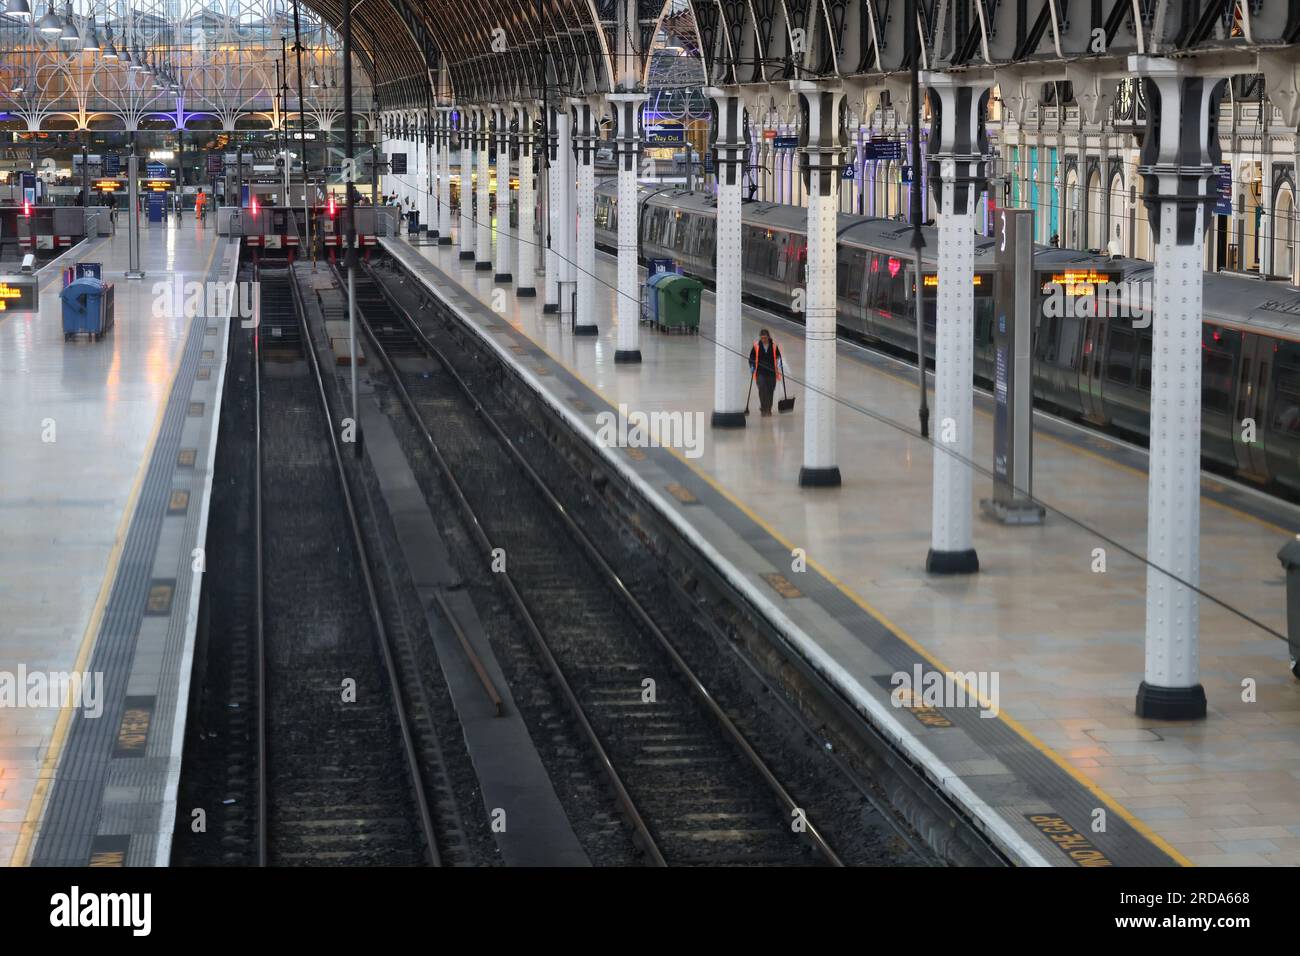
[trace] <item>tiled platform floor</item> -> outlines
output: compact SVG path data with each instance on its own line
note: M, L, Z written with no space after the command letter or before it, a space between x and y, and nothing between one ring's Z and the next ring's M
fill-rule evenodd
M154 309L155 282L204 278L226 243L193 222L142 227L141 253L146 279L126 281L127 233L123 219L116 236L96 239L43 270L40 314L0 314L0 671L80 671L89 663L135 505L194 319ZM27 860L71 720L71 709L57 707L0 708L0 861L21 864ZM100 342L80 338L65 344L61 328L60 267L80 259L103 262L106 279L115 283L116 328ZM205 425L216 421L209 408Z

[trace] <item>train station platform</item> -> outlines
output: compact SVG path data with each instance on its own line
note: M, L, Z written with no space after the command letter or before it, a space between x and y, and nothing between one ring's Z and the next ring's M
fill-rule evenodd
M239 245L192 221L141 226L142 279L127 279L128 233L124 216L114 236L88 240L41 269L40 313L0 313L0 671L0 859L13 865L166 865L169 859L199 600L202 560L229 315L206 315L206 305L185 309L186 283L235 280ZM83 336L65 342L61 319L61 268L77 261L101 262L105 281L114 282L116 326L98 342Z
M983 517L977 499L991 495L990 481L977 475L971 505L982 571L970 577L931 577L923 570L930 539L932 446L916 436L916 373L903 363L848 342L839 343L836 425L842 488L800 489L803 411L763 418L754 410L743 430L710 431L714 378L712 297L706 293L699 335L661 335L642 327L640 365L615 364L613 257L598 256L599 336L575 337L559 316L542 314L542 300L504 296L504 311L492 311L493 275L458 259L458 246L413 245L401 237L380 244L434 295L448 304L554 408L593 443L870 722L917 765L1012 861L1029 866L1300 864L1300 686L1289 672L1286 645L1264 628L1285 633L1285 591L1277 551L1300 527L1300 509L1208 475L1202 481L1202 589L1212 598L1201 601L1201 668L1210 714L1200 722L1170 723L1136 718L1133 703L1143 672L1145 589L1146 490L1145 451L1040 413L1036 417L1034 491L1050 510L1042 526L1005 527ZM629 412L699 414L695 448L606 448L599 430L620 407ZM930 711L896 705L890 696L904 675L924 679L933 672L970 673L987 693L978 701L950 700ZM795 395L805 359L801 325L746 307L746 342L767 326L783 350ZM977 465L991 467L992 404L977 394ZM793 550L807 552L807 570L793 569Z

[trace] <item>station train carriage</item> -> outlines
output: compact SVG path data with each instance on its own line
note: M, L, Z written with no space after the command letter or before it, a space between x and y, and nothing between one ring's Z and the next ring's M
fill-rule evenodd
M1205 466L1300 495L1300 288L1229 275L1206 274L1204 284L1202 355L1202 453ZM1034 393L1037 404L1089 422L1147 439L1152 356L1151 322L1072 315L1048 316L1040 309L1034 340ZM838 328L846 337L878 343L915 355L916 337L909 298L912 280L911 225L898 221L844 214L838 216ZM746 298L791 317L791 290L804 285L806 210L752 200L742 206L743 271ZM687 272L709 282L713 281L716 203L712 196L676 188L641 185L639 195L642 258L672 258ZM1151 262L1040 246L1035 249L1036 270L1119 272L1125 288L1148 288L1154 274ZM993 239L976 238L976 379L988 383L993 376ZM617 251L617 206L614 182L600 184L596 198L596 242L608 251ZM935 295L923 295L928 355L934 356ZM937 246L937 229L925 228L927 253ZM927 276L938 271L932 255L922 254ZM1140 313L1150 295L1140 295L1127 314ZM1244 441L1247 418L1254 423L1254 442Z

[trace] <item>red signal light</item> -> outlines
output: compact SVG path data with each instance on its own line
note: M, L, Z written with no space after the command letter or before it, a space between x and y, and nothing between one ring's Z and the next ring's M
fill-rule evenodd
M336 214L336 206L333 194L332 193L328 195L327 204L327 213L330 218L334 218Z
M24 200L23 207L23 214L25 218L31 218L31 204L29 200Z
M255 195L250 198L250 210L252 215L256 217L258 210L258 203Z

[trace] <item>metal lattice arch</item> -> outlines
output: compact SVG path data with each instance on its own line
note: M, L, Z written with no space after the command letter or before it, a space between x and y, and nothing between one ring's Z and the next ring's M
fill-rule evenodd
M29 21L0 16L0 102L12 118L8 126L31 131L56 129L94 130L279 128L286 120L296 126L300 110L295 89L287 99L287 113L276 96L276 64L282 53L281 37L293 44L292 4L284 0L81 0L71 5L71 19L81 39L69 44L37 28L47 5L38 2ZM304 88L302 109L310 129L331 130L342 113L341 56L338 35L305 6L300 18L304 71L311 85ZM362 117L373 105L373 64L360 49L355 59L361 70L355 100ZM96 38L98 51L83 49L87 36ZM60 19L66 19L67 6L51 8Z
M146 115L210 115L230 129L245 115L276 125L271 71L281 32L291 25L291 0L73 0L72 17L84 29L92 21L101 38L157 58L183 86L181 102L155 79L145 82L103 56L66 50L34 29L46 5L37 0L31 21L0 17L0 101L33 130L54 114L82 129L104 122L135 130ZM357 60L371 91L357 102L363 114L376 101L410 122L436 98L481 104L539 99L544 90L562 98L597 98L614 90L623 65L616 62L618 0L371 0L356 6L352 24ZM1128 55L1214 57L1237 72L1257 72L1259 56L1300 42L1300 12L1287 0L937 0L919 0L922 68L934 71L998 71L1003 100L1013 113L1047 79L1067 79L1081 67L1119 72ZM704 81L708 86L747 89L757 97L793 80L844 80L854 95L881 88L907 68L904 0L637 0L636 73L647 83L652 35L690 17ZM337 57L341 0L303 0L304 39L323 75L327 56ZM324 129L335 122L339 99L323 84L307 96L306 112Z

